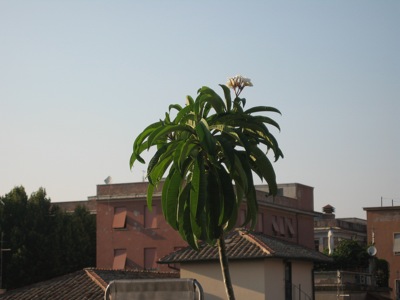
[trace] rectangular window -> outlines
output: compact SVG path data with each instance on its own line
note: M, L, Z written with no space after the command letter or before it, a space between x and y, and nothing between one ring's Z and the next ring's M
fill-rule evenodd
M144 222L145 228L157 228L158 224L157 223L157 208L156 206L152 206L152 210L150 211L148 207L146 205L144 208Z
M113 265L113 269L125 269L127 253L126 249L115 249L114 252L114 258Z
M121 229L126 228L126 217L127 211L126 207L115 207L114 210L113 227L115 229Z
M156 258L157 253L156 252L156 248L144 248L144 268L147 269L157 269Z
M286 218L286 223L289 233L290 236L293 237L295 236L295 232L293 227L292 224L292 219L290 218Z
M393 251L395 255L400 255L400 233L394 233L394 240L393 247Z
M277 235L281 232L280 231L277 221L277 217L276 216L272 216L272 228L275 235Z
M285 232L284 217L279 217L278 221L280 234L281 236L285 236Z

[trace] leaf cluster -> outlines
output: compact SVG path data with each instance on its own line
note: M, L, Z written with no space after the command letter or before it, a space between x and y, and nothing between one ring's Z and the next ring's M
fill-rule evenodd
M280 130L279 124L272 119L259 113L281 113L275 107L259 106L245 110L246 99L237 97L231 99L230 90L224 85L220 85L224 94L224 100L213 90L207 87L199 88L196 100L189 96L184 107L177 104L171 105L163 120L150 124L135 138L130 163L131 169L135 162L146 163L140 155L154 146L157 150L148 165L147 174L149 185L147 196L148 207L151 207L152 199L155 188L162 182L162 210L167 222L194 248L198 248L197 241L202 240L211 244L226 231L230 230L236 225L238 210L244 198L247 206L247 215L243 225L250 223L254 228L258 209L253 179L253 172L268 183L271 195L275 195L277 191L276 176L272 165L266 153L270 150L274 153L275 161L284 156L275 138L266 126L273 126Z

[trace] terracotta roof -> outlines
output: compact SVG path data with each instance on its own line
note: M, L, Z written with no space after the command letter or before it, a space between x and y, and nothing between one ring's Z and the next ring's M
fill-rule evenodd
M235 230L227 234L225 240L228 258L231 260L256 259L276 258L328 262L332 259L321 253L302 246L260 233L250 231L243 229ZM159 264L209 261L218 260L218 250L216 246L215 247L202 243L199 251L194 250L189 247L179 250L165 256L158 261Z
M172 278L179 278L179 273L173 272L161 272L134 270L112 270L89 268L28 286L8 291L4 294L0 295L0 300L9 300L13 299L24 300L29 300L36 299L41 300L52 299L65 300L69 299L103 300L105 289L110 281L121 279L149 279Z

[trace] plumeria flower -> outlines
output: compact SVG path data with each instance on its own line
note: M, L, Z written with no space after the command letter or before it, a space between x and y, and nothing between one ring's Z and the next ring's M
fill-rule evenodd
M227 85L228 87L233 89L234 90L237 97L238 97L244 87L249 86L253 86L253 85L250 78L247 78L240 75L237 75L231 78L228 78Z

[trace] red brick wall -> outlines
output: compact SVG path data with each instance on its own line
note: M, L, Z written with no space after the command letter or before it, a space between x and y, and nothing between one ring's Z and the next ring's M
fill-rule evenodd
M99 200L97 206L97 268L112 268L114 257L114 249L127 249L127 257L126 268L144 268L144 248L156 248L157 256L159 259L173 251L175 247L181 247L186 245L178 233L167 224L162 216L159 198L153 200L153 204L157 207L157 228L145 228L144 221L144 213L147 208L145 198L132 199L114 200ZM126 229L113 229L112 225L114 214L114 207L124 206L127 207ZM161 265L158 267L163 270L169 270L167 266Z
M114 249L127 249L127 257L126 268L143 268L145 264L144 259L145 248L156 248L157 259L173 252L176 248L186 246L180 235L166 223L162 214L160 197L156 196L153 200L153 205L156 205L157 219L157 228L145 228L144 214L147 208L146 203L147 182L138 183L99 185L97 189L97 268L112 268L114 257ZM277 197L273 200L265 198L265 193L258 193L257 197L260 199L259 214L261 215L263 232L270 235L314 249L313 214L313 189L309 187L300 185L302 192L298 193L299 199L284 197ZM127 207L126 222L126 229L112 229L115 207ZM278 223L279 231L274 230L273 220ZM164 265L159 265L160 270L170 270ZM295 183L293 193L296 194L298 187ZM242 208L245 209L245 203Z
M375 246L377 250L377 257L388 261L390 270L389 286L394 290L392 296L394 300L395 284L396 279L400 280L400 255L394 255L393 249L394 233L400 233L400 207L382 207L381 209L377 208L373 208L373 210L367 210L367 228L368 244L372 243L372 230L374 233Z

